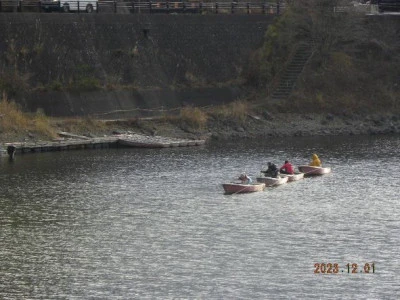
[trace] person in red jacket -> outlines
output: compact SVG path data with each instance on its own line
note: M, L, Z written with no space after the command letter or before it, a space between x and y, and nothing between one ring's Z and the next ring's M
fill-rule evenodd
M285 174L294 174L294 169L292 164L287 160L286 159L284 164L280 169L280 173Z

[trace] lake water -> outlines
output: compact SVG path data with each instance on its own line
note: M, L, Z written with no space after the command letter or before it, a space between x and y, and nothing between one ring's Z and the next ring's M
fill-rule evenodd
M108 149L19 155L12 164L3 158L0 163L0 299L362 299L398 299L400 294L400 172L400 136L369 137L335 137L293 138L216 142L200 147L161 149ZM281 165L286 158L298 165L308 163L313 152L318 153L324 165L332 167L332 174L306 179L252 194L224 195L221 183L232 181L244 170L255 177L269 160ZM337 264L337 273L314 274L316 263Z

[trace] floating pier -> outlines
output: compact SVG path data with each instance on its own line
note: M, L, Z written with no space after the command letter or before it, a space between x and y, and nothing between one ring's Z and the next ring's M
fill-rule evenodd
M64 138L54 141L20 142L3 144L5 148L11 146L15 147L15 153L33 153L38 152L61 151L83 149L97 149L108 148L125 147L148 148L157 148L180 147L199 146L205 144L205 140L199 139L200 140L178 139L156 136L149 136L137 134L125 134L110 136L92 138L84 136L78 136L62 132L58 135L65 137Z
M164 137L156 136L145 136L137 134L131 135L126 135L119 137L117 143L121 145L129 147L152 148L182 147L195 146L203 145L205 142L205 140L195 140L177 139L173 139Z

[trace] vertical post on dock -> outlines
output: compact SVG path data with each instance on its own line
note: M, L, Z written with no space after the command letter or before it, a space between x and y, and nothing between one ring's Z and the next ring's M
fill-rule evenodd
M9 145L7 148L7 153L9 156L9 161L14 161L15 154L16 150L16 147L13 145Z

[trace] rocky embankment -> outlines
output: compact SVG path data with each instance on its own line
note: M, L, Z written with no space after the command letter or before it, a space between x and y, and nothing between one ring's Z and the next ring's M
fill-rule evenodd
M224 120L209 118L207 126L202 129L194 129L186 125L169 123L159 120L143 120L133 125L128 122L110 122L99 130L95 128L90 131L74 133L92 138L110 136L117 134L133 134L137 133L150 136L160 136L193 140L204 139L222 139L245 138L274 137L301 136L357 135L400 134L400 114L386 114L362 115L352 114L344 115L322 114L296 114L282 113L274 114L266 112L259 115L248 115L246 119L241 121L229 119ZM38 143L45 141L43 137L36 137L31 134L7 135L0 133L0 148L5 149L7 143L23 142Z
M241 137L242 138L284 136L300 136L359 135L400 134L400 115L396 114L377 114L365 116L353 114L349 115L317 114L275 114L265 113L261 116L253 115L248 118L246 122L240 123L210 121L209 133L212 137L220 139L225 138Z

